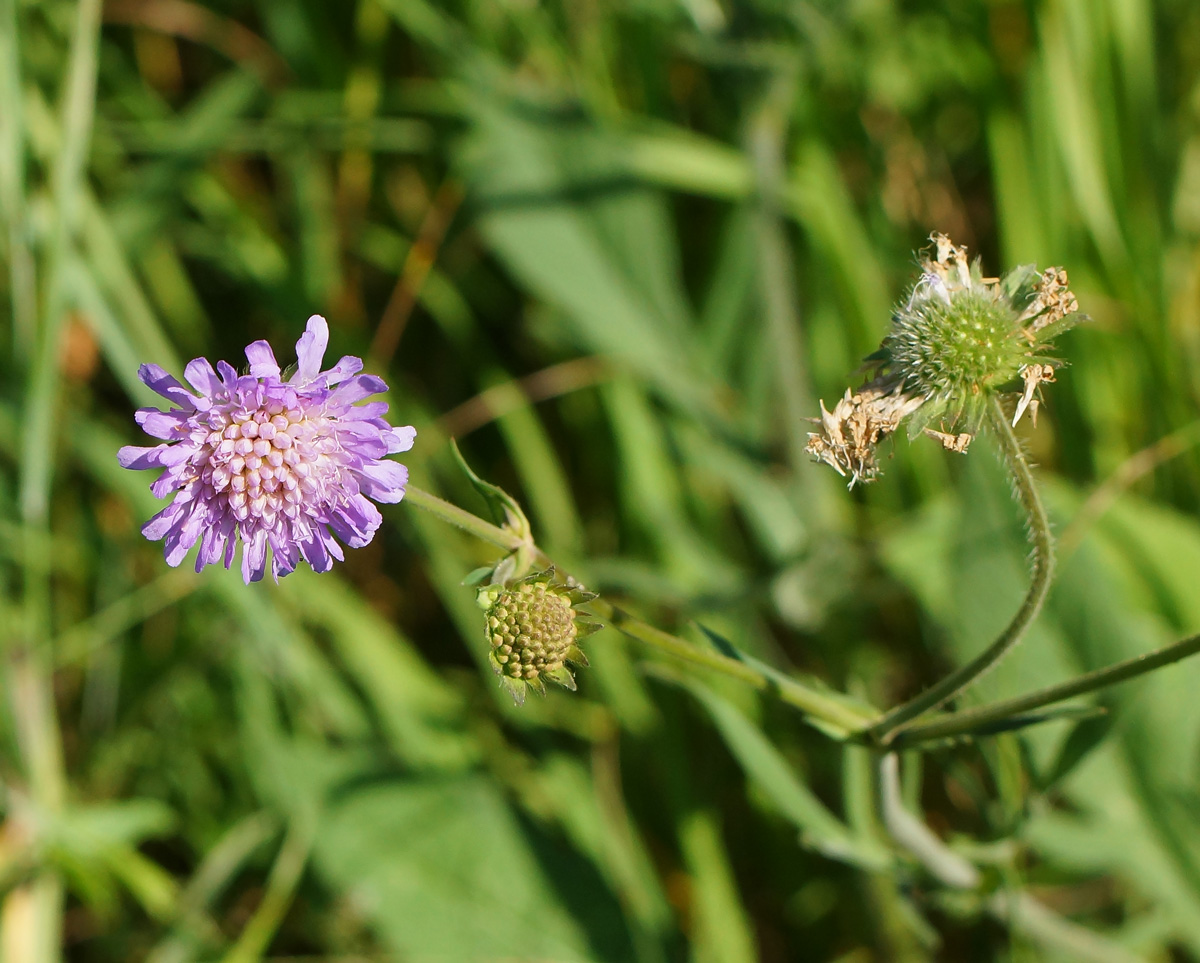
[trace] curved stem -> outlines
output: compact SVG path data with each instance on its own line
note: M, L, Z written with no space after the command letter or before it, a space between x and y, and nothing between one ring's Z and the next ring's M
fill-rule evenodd
M913 745L925 741L958 735L1021 713L1047 706L1080 695L1123 682L1200 652L1200 635L1195 635L1142 655L1085 674L1073 679L1020 696L949 715L924 724L909 726L895 736L892 743L896 747Z
M679 660L686 661L737 679L761 691L770 691L782 701L845 735L861 730L872 717L837 698L778 673L762 670L751 663L700 647L642 621L599 598L587 603L595 615L626 636ZM507 550L514 551L526 545L520 536L484 520L435 495L410 485L406 491L405 500L480 539ZM553 562L542 551L534 549L537 564L548 568Z
M975 889L982 881L982 876L978 869L962 856L945 845L923 821L909 812L903 803L900 782L900 759L894 751L888 751L879 760L879 807L885 827L895 842L912 855L943 885L955 889Z
M889 711L866 731L866 735L884 743L889 742L904 724L925 712L936 708L965 689L998 663L1020 640L1040 610L1050 587L1054 565L1054 547L1049 521L1037 490L1029 464L998 400L993 396L987 410L989 423L999 444L1001 455L1010 473L1017 498L1026 512L1032 550L1032 571L1030 588L1019 610L999 637L983 652L968 664L959 668L911 700Z

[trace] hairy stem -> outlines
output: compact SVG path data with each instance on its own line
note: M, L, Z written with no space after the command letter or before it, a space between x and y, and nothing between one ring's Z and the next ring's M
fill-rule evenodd
M1041 609L1051 584L1054 566L1054 546L1048 518L1037 490L1029 464L998 400L993 396L987 409L989 424L998 442L1002 458L1009 470L1017 498L1025 512L1033 550L1031 584L1022 605L1007 627L989 647L969 663L959 668L911 700L891 710L865 731L868 737L886 744L892 740L905 723L941 705L965 689L998 663L1020 640Z
M515 550L523 546L523 542L520 536L493 524L431 493L411 485L407 485L404 500L408 503L420 508L443 521L455 526L479 539L504 549Z
M601 599L596 599L587 606L602 620L628 637L658 650L677 659L717 671L746 683L759 690L771 692L781 701L849 734L861 728L865 721L863 713L826 694L780 674L764 672L748 663L695 645L642 621Z
M640 620L599 598L588 603L588 608L599 618L628 637L670 656L735 678L761 691L771 692L781 701L846 734L861 730L871 717L835 697L780 674L762 670L751 663L700 647ZM406 501L490 544L511 551L527 547L519 535L488 522L435 495L410 485L406 491ZM542 551L534 549L537 564L548 567L553 563Z
M896 747L913 745L921 742L963 734L979 727L1003 720L1014 715L1043 707L1129 680L1200 652L1200 635L1195 635L1151 652L1090 672L1071 680L1041 689L1025 695L956 713L931 722L907 727L895 736L892 743Z

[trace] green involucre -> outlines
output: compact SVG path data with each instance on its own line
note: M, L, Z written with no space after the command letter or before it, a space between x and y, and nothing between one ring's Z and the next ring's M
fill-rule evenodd
M986 392L1015 379L1030 358L1030 344L1023 335L1017 314L999 292L964 290L954 292L949 301L935 294L914 298L895 312L891 331L883 343L891 372L903 381L905 391L930 400L921 413L923 424L939 416L954 420L964 415L969 423L978 422Z

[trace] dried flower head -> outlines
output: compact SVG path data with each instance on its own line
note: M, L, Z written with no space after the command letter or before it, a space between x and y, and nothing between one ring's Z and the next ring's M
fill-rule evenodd
M575 605L597 597L569 579L565 585L556 584L552 568L503 585L488 585L479 590L478 603L484 609L490 647L489 661L516 702L522 704L528 687L544 694L544 680L549 679L572 690L576 688L573 675L565 663L570 662L584 668L589 663L578 646L579 640L601 627L576 611Z
M118 453L121 466L133 469L164 469L150 489L158 498L173 496L171 503L141 529L149 540L164 539L167 564L177 567L194 544L201 543L195 569L221 561L229 568L242 541L242 576L247 583L263 578L269 546L274 577L290 574L302 556L318 572L325 572L344 555L334 535L352 548L369 544L382 519L373 502L400 502L407 482L407 468L385 457L411 448L416 434L414 427L393 428L382 417L389 407L383 402L356 403L388 388L379 377L361 374L362 360L344 356L332 369L320 370L329 336L326 320L313 315L297 345L297 371L285 382L269 344L261 340L246 347L250 373L240 376L227 362L219 362L216 372L206 359L194 359L184 370L194 394L157 365L142 365L140 380L178 407L139 409L135 418L147 433L166 442L153 448L125 447Z
M1042 353L1052 338L1081 320L1063 268L1052 268L1039 274L1033 266L1018 267L1002 279L983 277L978 260L968 265L966 249L935 233L933 255L921 258L922 273L907 298L893 310L892 323L878 351L866 360L873 378L856 393L849 390L831 413L821 404L820 431L810 433L807 450L854 483L871 480L880 473L875 446L907 419L910 438L923 432L953 451L965 452L978 428L988 395L1019 379L1025 381L1013 425L1027 409L1036 420L1040 384L1053 382L1058 361Z

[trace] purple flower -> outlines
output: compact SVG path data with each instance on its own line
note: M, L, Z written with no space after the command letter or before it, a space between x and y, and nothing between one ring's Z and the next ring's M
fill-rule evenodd
M173 496L171 503L141 529L148 540L164 539L166 563L177 567L193 545L200 542L196 571L221 560L230 568L239 538L243 542L242 573L246 583L263 578L269 545L275 578L291 573L302 556L316 572L325 572L344 555L334 535L355 549L369 543L383 519L374 504L400 502L409 476L406 467L384 457L411 449L417 431L412 427L392 428L383 418L386 402L355 403L388 389L380 377L361 374L362 360L345 356L328 371L320 371L330 332L324 318L313 315L297 345L298 370L285 382L269 344L259 340L246 348L250 374L240 376L228 363L219 361L216 372L206 359L191 360L184 373L195 395L156 364L140 367L139 379L178 407L139 409L135 417L146 433L167 442L152 448L123 447L118 455L121 466L133 469L165 469L150 489L157 498Z

